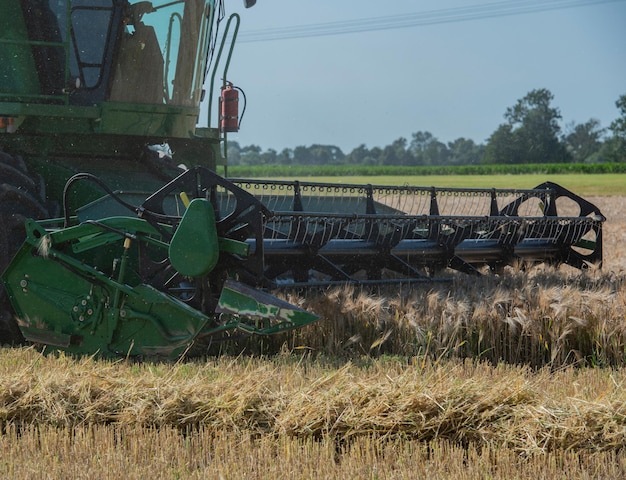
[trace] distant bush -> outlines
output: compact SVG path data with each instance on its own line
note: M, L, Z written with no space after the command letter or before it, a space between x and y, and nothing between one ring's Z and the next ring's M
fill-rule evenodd
M322 165L302 166L268 165L244 166L232 166L228 168L228 176L233 177L278 177L295 176L299 177L316 176L408 176L449 175L493 175L536 174L569 174L576 173L585 174L626 173L626 163L596 163L592 164L572 163L556 163L552 164L508 164L449 166L375 166L341 165L326 166Z

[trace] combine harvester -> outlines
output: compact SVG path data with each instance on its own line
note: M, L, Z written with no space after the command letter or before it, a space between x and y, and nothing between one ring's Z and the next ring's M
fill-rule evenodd
M518 263L566 264L582 269L602 262L602 214L594 205L555 184L547 183L530 190L402 187L229 179L215 173L226 166L226 134L238 130L238 89L226 80L239 24L239 15L224 16L224 3L211 0L182 0L157 2L113 0L4 0L0 8L0 127L0 267L2 274L0 342L17 344L26 341L77 354L178 358L191 344L226 338L234 331L263 335L279 333L315 322L317 316L271 295L272 290L318 287L349 283L361 285L431 281L455 270L472 275ZM210 113L216 76L223 67L218 126L196 127L206 82Z

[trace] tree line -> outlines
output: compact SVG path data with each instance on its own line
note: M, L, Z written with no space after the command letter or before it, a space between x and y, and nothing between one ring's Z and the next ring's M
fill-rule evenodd
M607 128L603 128L598 120L593 119L581 124L570 123L561 129L562 116L558 108L552 106L553 94L547 89L534 89L507 110L504 115L505 122L499 125L484 144L476 144L473 140L461 137L445 144L428 131L414 132L410 141L402 137L383 147L368 148L363 143L347 154L337 146L316 144L283 149L280 153L274 149L262 150L258 145L243 146L233 141L228 142L228 161L230 165L349 165L372 166L450 166L506 164L573 163L626 162L626 93L615 102L620 116Z

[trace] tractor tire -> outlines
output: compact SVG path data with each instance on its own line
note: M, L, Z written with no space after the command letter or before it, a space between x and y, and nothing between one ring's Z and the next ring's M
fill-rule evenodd
M4 272L13 257L25 239L26 234L24 225L27 218L38 219L49 217L49 212L45 202L45 191L41 178L29 174L26 166L21 157L10 155L4 152L0 152L0 273ZM10 302L2 283L0 283L0 345L18 345L24 343L24 339L20 331Z

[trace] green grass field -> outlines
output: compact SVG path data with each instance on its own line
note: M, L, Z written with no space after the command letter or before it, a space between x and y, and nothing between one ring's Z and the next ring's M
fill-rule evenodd
M544 182L549 181L556 183L583 197L593 195L607 196L611 195L622 196L626 195L626 174L520 174L516 175L449 175L415 176L348 176L308 177L299 179L305 181L316 181L334 183L398 185L478 188L532 188ZM294 180L294 178L285 177L284 180Z

